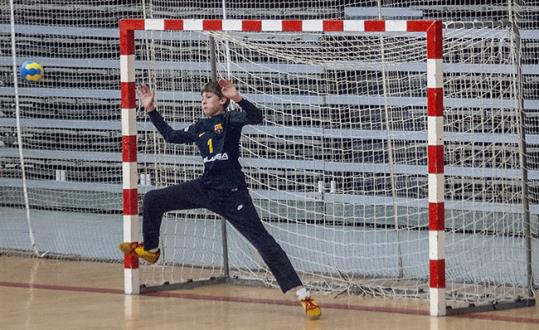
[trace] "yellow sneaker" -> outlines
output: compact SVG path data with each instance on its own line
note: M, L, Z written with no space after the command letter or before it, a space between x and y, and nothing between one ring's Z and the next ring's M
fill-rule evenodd
M131 242L133 243L127 242L125 242L118 245L119 249L125 254L133 255L132 254L134 253L134 249L140 244L137 242Z
M151 264L154 264L159 259L160 255L160 251L154 252L149 251L145 250L143 244L136 242L126 242L119 244L119 249L125 254L134 255L145 260Z
M321 315L321 310L319 305L315 302L313 298L309 297L306 298L301 300L300 301L308 318L313 319L318 319Z

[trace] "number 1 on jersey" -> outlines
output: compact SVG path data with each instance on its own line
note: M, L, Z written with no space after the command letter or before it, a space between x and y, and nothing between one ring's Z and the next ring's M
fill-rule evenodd
M212 139L210 138L207 143L209 148L209 153L212 154L213 152L213 146Z

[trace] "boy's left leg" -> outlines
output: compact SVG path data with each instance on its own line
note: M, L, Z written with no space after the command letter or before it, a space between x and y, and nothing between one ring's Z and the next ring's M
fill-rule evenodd
M303 285L288 257L282 248L268 232L263 225L253 204L247 189L239 189L223 195L220 195L218 200L211 204L214 206L211 210L223 216L255 247L270 270L276 279L283 293L288 291L293 288Z
M321 313L320 306L314 301L303 287L303 285L288 257L283 249L267 231L263 225L258 214L247 189L239 189L223 196L219 196L219 201L212 205L218 206L213 211L223 216L255 247L270 270L276 279L283 293L295 288L301 288L296 293L308 317L314 319L320 317Z

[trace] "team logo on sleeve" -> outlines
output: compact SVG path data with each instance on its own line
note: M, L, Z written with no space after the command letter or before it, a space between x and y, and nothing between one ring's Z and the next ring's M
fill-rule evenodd
M223 131L223 127L222 123L217 123L219 124L214 125L214 132L217 134L221 134Z

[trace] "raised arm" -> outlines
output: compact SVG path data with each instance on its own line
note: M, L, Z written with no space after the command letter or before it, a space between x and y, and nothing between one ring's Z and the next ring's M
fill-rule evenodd
M154 102L155 92L151 90L148 86L143 84L137 91L139 96L141 100L141 103L145 110L149 115L150 119L154 125L163 137L166 142L173 143L189 143L195 141L193 134L189 131L190 126L183 130L175 130L167 124L159 112L155 110L155 106Z
M243 124L261 124L263 121L263 116L262 111L250 102L242 97L235 87L230 81L224 80L220 80L219 83L222 89L222 94L237 103L242 109L245 113L239 113L231 116L232 119L236 119Z
M190 143L196 141L190 129L192 127L190 126L182 130L175 130L169 125L165 121L158 111L154 109L153 111L149 112L149 117L153 124L164 138L166 142L171 143L175 143L179 144L184 143Z
M263 115L261 110L246 99L242 99L242 100L238 102L238 104L242 109L245 113L246 117L246 123L249 124L261 124L263 121Z

